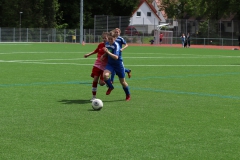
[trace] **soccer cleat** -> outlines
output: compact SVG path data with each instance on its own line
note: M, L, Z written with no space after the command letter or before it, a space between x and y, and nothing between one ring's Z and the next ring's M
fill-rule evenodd
M107 89L106 95L109 95L114 88L108 88L108 91Z
M128 77L129 78L131 78L131 71L130 69L128 73L127 71Z
M126 95L126 101L130 101L131 97L130 99L130 95Z
M89 101L92 101L96 99L96 97L94 97Z

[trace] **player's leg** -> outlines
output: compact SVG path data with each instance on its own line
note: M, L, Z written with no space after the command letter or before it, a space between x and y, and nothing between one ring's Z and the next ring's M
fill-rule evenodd
M104 86L105 84L103 75L103 71L101 71L99 79L99 84L100 86Z
M94 101L92 100L96 99L97 89L98 81L99 77L98 76L94 76L92 84L92 99L89 101Z
M129 87L125 79L126 78L119 78L121 84L126 95L126 101L129 101L130 99L130 94Z
M125 71L128 75L128 78L131 78L131 70L126 68L125 67Z
M126 95L126 101L129 101L130 99L130 93L128 85L125 79L125 69L123 68L116 71L116 72L119 78L119 80L121 84Z
M106 93L106 95L109 95L114 88L111 82L110 76L113 71L114 71L112 66L108 65L107 64L106 68L103 73L104 80L108 87L108 89Z
M111 74L111 82L113 83L114 82L114 78L116 73L113 71Z
M92 88L92 97L91 101L95 99L96 99L97 89L98 82L99 78L99 71L100 69L96 67L93 67L91 77L93 77Z

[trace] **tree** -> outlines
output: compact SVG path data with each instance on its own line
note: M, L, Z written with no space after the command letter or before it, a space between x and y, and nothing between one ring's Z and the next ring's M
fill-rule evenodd
M166 14L167 12L168 17L179 19L183 19L185 15L196 15L199 13L197 12L196 11L196 6L198 6L199 2L199 0L162 0L162 3L160 7L160 10L165 10Z
M20 23L20 12L24 12L21 15L21 25L22 27L31 28L49 28L56 27L56 17L58 10L58 5L59 5L57 0L30 0L32 1L26 0L1 0L0 3L0 26L3 27L19 27Z
M202 13L201 14L206 17L210 19L218 20L222 18L226 14L229 9L230 0L210 0L212 1L206 0L201 0L200 6L201 6Z

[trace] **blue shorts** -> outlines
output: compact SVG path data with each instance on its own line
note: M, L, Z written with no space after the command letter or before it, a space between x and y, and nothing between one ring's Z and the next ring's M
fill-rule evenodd
M117 74L119 78L125 78L125 69L123 63L121 64L123 65L117 65L119 66L107 64L107 67L106 65L105 70L109 70L112 74L116 73L116 76Z

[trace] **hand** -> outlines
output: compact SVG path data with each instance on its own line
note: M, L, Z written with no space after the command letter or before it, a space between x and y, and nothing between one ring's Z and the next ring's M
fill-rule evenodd
M86 58L90 55L88 54L86 54L85 53L84 58Z
M103 49L106 53L108 50L105 46Z
M102 61L106 58L105 57L103 54L100 58L101 62Z

